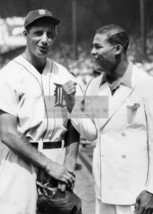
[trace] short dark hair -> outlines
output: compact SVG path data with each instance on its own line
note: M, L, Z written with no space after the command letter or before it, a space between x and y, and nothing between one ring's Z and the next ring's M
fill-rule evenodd
M121 26L113 24L109 24L111 25L106 25L102 27L97 29L96 32L96 34L107 34L108 37L107 40L110 44L115 45L119 44L123 46L125 52L126 52L129 44L129 37L126 31Z

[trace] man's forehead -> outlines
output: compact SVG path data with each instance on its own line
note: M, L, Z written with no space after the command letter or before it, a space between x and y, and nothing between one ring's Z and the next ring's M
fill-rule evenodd
M107 38L108 38L107 34L102 34L96 33L98 34L95 34L94 38L93 43L96 43L107 42Z

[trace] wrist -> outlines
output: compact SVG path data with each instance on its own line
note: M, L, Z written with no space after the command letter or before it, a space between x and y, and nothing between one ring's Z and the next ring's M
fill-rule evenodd
M46 157L42 160L41 166L43 170L47 173L50 171L53 165L53 162L49 159Z
M72 160L71 161L69 160L70 161L65 161L65 163L64 164L68 171L74 172L75 171L75 167L76 161Z

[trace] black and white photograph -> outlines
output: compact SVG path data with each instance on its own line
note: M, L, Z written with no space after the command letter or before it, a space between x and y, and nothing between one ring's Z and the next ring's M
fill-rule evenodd
M0 151L0 214L153 214L153 0L0 0Z

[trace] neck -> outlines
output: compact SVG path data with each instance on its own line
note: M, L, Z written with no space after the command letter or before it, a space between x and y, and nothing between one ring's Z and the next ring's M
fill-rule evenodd
M117 66L113 68L109 71L107 73L108 80L111 84L112 83L117 80L121 78L123 76L127 69L129 64L128 60L127 59L125 60L120 62Z
M23 54L23 57L33 65L37 70L41 75L43 71L46 64L46 58L42 59L38 58L31 54L26 50L25 51Z

